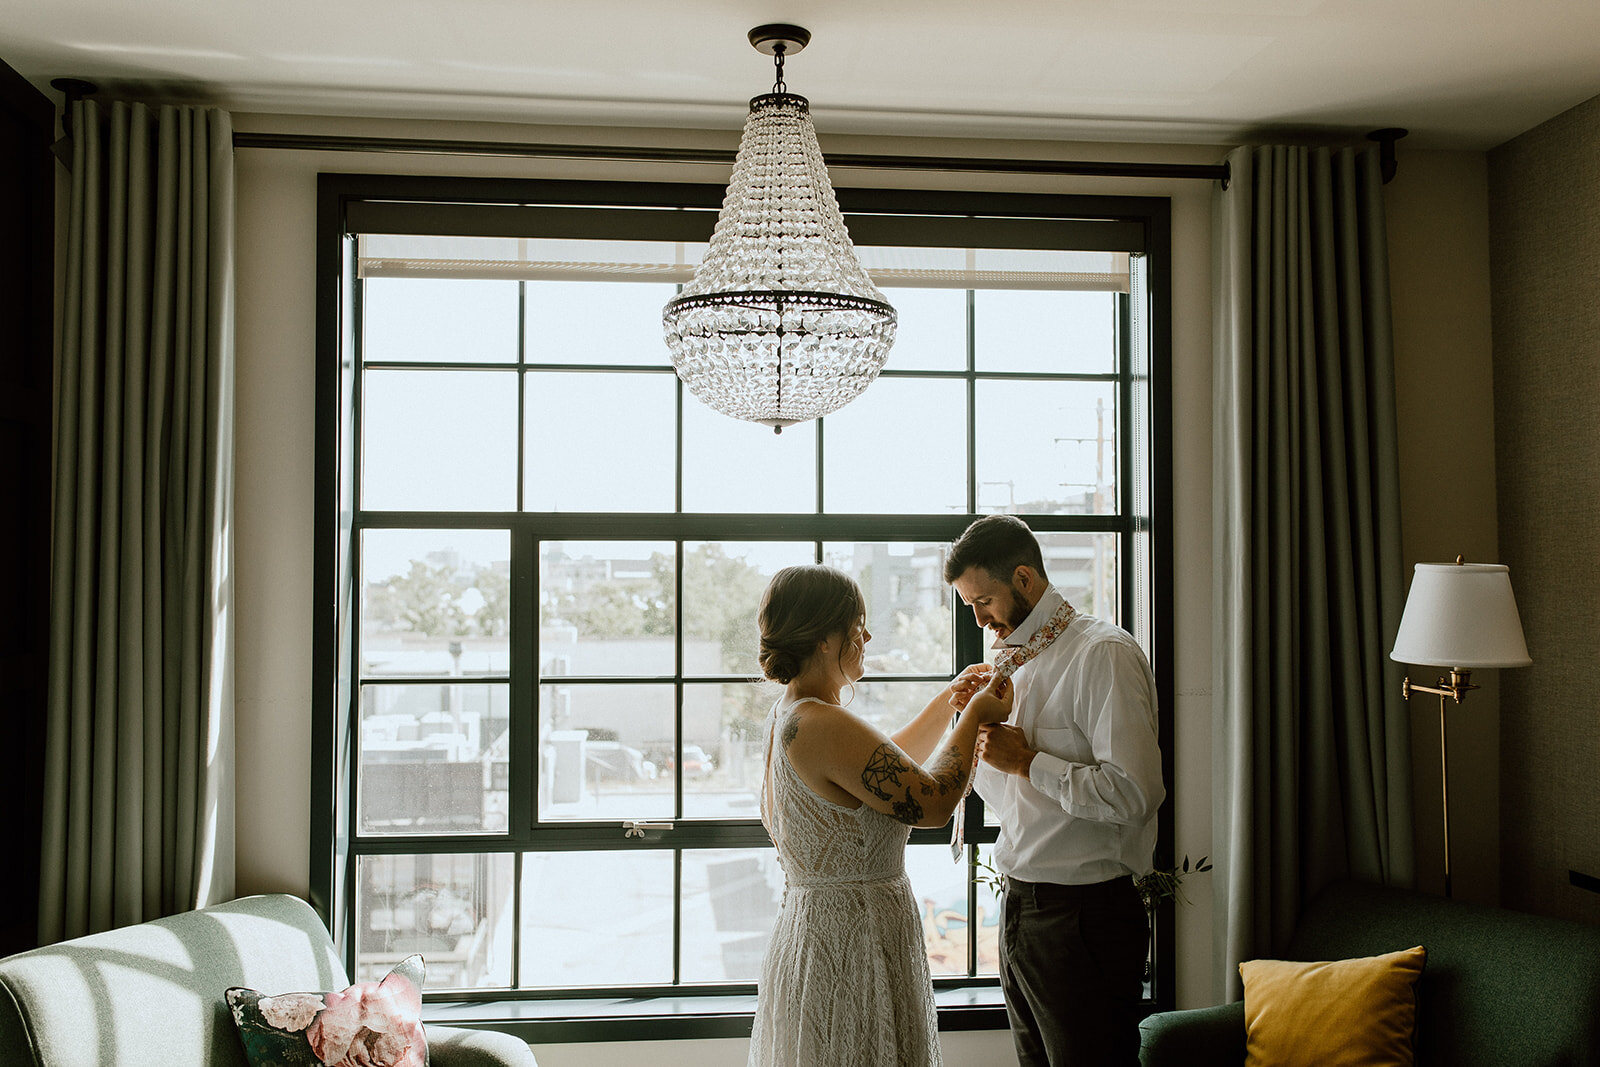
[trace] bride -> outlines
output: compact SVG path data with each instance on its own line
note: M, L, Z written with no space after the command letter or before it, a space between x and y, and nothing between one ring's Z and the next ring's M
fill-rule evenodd
M759 606L760 662L764 676L787 686L768 718L761 812L786 877L783 900L763 965L749 1059L750 1067L928 1067L941 1063L930 975L920 918L904 868L904 852L911 828L944 826L967 787L979 726L1009 717L1012 691L982 692L968 701L947 737L955 682L890 738L848 710L840 694L862 677L865 646L869 639L861 590L849 576L828 566L786 567L772 578Z

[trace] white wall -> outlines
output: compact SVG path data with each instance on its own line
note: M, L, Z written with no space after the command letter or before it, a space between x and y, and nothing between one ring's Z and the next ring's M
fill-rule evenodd
M725 182L726 167L241 150L238 155L238 377L237 497L238 891L307 891L310 770L314 386L314 208L318 171ZM1211 487L1210 182L840 171L833 175L839 185L940 189L1168 196L1172 198L1176 665L1175 670L1176 852L1196 857L1211 853ZM737 132L507 127L238 115L238 130L630 144L686 144L734 147ZM1203 162L1221 159L1218 147L822 137L827 151ZM1461 302L1451 277L1487 268L1470 242L1427 269L1443 273L1442 289L1396 295L1396 331L1403 366L1449 366L1456 346L1408 324ZM1177 999L1181 1007L1215 1002L1221 976L1212 972L1211 880L1200 875L1185 886L1193 902L1177 913ZM1436 236L1393 213L1414 210L1428 218L1487 211L1472 195L1471 158L1445 160L1442 174L1421 171L1404 202L1391 197L1391 236L1423 250ZM743 1041L666 1042L651 1055L661 1065L743 1063ZM1011 1046L1005 1034L946 1034L951 1064L1005 1062ZM604 1044L541 1049L545 1067L613 1062ZM1407 509L1406 545L1432 522L1425 515L1414 524ZM1403 463L1434 446L1406 437ZM1481 327L1470 318L1457 326L1475 344ZM1436 179L1445 187L1446 202L1429 201ZM1466 388L1486 388L1474 367ZM1482 864L1455 853L1463 871ZM1402 394L1402 422L1416 401Z

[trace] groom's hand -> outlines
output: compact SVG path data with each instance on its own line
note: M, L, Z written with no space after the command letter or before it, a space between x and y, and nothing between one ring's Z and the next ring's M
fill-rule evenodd
M1028 746L1022 728L1001 723L982 726L979 733L978 752L983 761L1006 773L1026 777L1036 752Z

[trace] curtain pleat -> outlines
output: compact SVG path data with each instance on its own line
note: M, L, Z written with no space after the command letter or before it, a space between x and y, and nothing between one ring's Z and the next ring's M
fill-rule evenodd
M58 391L50 678L40 936L45 943L203 906L233 895L231 534L233 402L233 165L229 117L219 111L80 100L73 108L74 154Z
M1396 884L1413 882L1408 733L1397 665L1387 659L1403 604L1392 350L1381 183L1374 152L1269 146L1238 149L1230 155L1230 188L1219 191L1214 216L1217 290L1214 401L1215 786L1218 953L1222 996L1239 996L1238 962L1283 949L1304 904L1331 880L1347 876Z

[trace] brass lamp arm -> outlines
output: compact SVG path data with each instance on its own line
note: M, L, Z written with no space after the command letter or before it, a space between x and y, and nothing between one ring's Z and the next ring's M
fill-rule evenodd
M1466 692L1480 687L1469 682L1471 670L1452 668L1448 680L1440 677L1438 687L1428 687L1410 681L1409 677L1403 678L1402 693L1404 699L1409 699L1410 693L1414 691L1452 698L1458 704L1464 700Z

